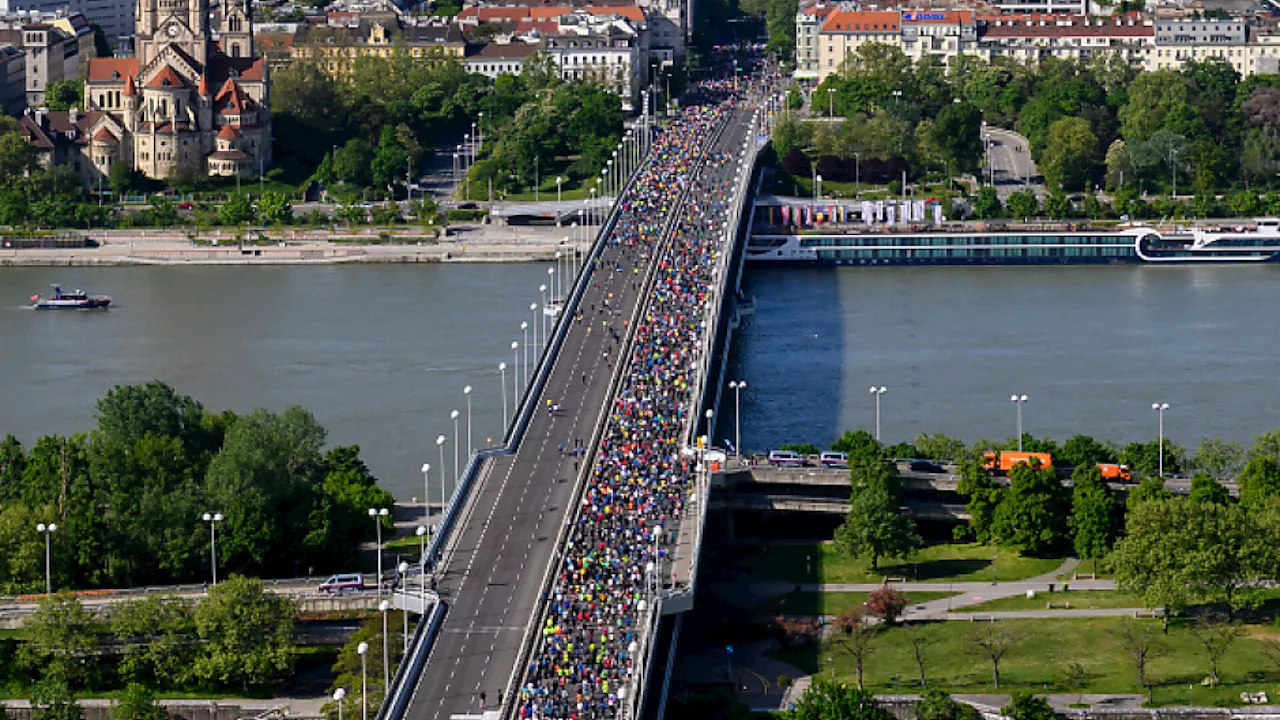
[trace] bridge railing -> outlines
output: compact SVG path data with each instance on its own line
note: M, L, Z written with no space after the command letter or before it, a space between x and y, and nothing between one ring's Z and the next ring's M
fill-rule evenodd
M533 379L526 388L506 433L503 446L479 451L472 456L465 467L458 485L445 509L427 552L427 561L438 566L450 544L458 523L459 508L469 505L472 488L486 460L515 452L526 431L535 411L534 402L540 395L550 374L551 364L544 359L557 356L571 323L564 320L574 314L589 283L594 262L601 254L617 220L618 202L631 186L634 178L629 178L627 184L614 200L575 278L571 292L558 314L551 341L546 344ZM420 632L416 632L409 654L401 664L413 681L403 680L398 684L394 683L377 715L378 720L400 720L411 700L416 681L425 666L447 609L447 603L438 600L427 623L420 623ZM637 170L645 165L643 158Z

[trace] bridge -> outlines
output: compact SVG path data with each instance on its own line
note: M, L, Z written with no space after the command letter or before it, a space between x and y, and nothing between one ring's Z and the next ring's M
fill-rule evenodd
M690 225L715 215L714 234L698 236L713 246L696 265L711 280L698 304L704 315L691 335L677 335L695 364L688 369L687 402L678 412L682 515L664 518L665 528L640 528L654 540L643 600L631 607L625 622L633 639L620 645L627 665L589 701L614 717L636 718L663 704L674 637L659 638L666 617L691 608L708 493L705 440L718 397L726 346L736 322L735 303L746 233L738 221L745 213L768 118L756 102L739 102L723 111L682 178L658 178L671 195L667 213L652 217L654 243L637 246L634 222L622 209L637 196L646 167L644 163L608 209L578 278L564 299L556 324L502 447L477 453L470 461L423 562L433 579L431 601L418 604L426 614L379 710L379 718L414 720L518 718L521 690L535 684L531 672L546 637L558 573L568 561L598 455L616 419L613 410L635 373L637 334L654 321L655 299L671 292L675 249ZM637 139L641 156L647 156L657 140L645 131ZM726 201L708 206L709 188L722 188ZM396 605L412 609L413 587Z

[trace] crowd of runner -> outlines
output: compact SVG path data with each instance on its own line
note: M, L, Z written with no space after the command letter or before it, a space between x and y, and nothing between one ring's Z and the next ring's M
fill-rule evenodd
M654 140L649 161L620 202L616 224L609 242L621 246L623 261L636 276L634 284L645 283L649 258L655 258L648 305L636 325L627 364L598 452L594 458L564 554L556 569L547 617L531 659L518 702L519 717L581 720L616 717L623 699L618 690L630 686L644 614L661 586L665 560L683 510L692 470L682 452L688 432L705 315L718 254L724 251L723 240L732 172L708 172L733 161L731 155L708 152L713 136L733 106L734 79L704 82L698 95L711 103L688 108L668 123ZM601 307L584 308L576 321L612 333L616 345L628 321L605 301ZM687 188L689 193L669 248L661 247L664 227Z

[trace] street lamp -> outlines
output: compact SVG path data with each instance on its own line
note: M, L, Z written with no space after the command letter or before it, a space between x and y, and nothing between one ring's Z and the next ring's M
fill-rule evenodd
M381 611L383 630L382 634L383 654L384 694L390 690L388 621L387 614L391 604L388 600L384 600L379 603L378 609Z
M519 341L512 341L511 348L513 352L513 402L514 408L518 410L519 404L520 385L519 360Z
M739 459L741 456L740 423L740 392L747 387L746 381L729 381L729 388L734 390L735 398L735 454Z
M460 480L459 452L459 419L460 413L458 409L453 409L450 415L454 425L454 443L455 449L454 453L455 467L455 489L458 485Z
M209 522L211 527L211 544L210 542L211 554L212 584L216 586L217 582L216 528L216 523L223 521L224 517L221 513L204 513L202 518L205 522ZM49 529L51 531L56 528L50 524Z
M1163 479L1163 454L1164 450L1163 443L1163 414L1165 410L1169 409L1170 405L1167 403L1152 403L1152 409L1158 412L1159 420L1159 427L1158 464L1160 477Z
M429 463L423 463L420 469L424 477L423 513L424 524L430 516L429 499L429 472L431 467Z
M501 390L503 409L502 431L505 434L508 424L508 407L506 391L506 377L505 373L507 366L506 362L501 362L498 367L501 377Z
M562 187L563 178L559 176L556 177L557 195L557 203L560 203L562 200Z
M885 386L877 387L873 386L869 388L869 392L875 396L875 440L880 442L881 436L881 397L887 390Z
M361 694L362 712L362 720L368 720L367 685L367 662L368 642L361 642L357 647L357 654L361 657L362 679L362 690Z
M446 440L446 436L442 434L437 437L436 441L439 451L440 460L439 463L441 479L441 493L442 515L445 509L445 489L444 472L445 466L443 446Z
M529 379L529 356L528 321L522 321L520 326L524 336L524 377L526 385L528 385Z
M343 710L343 700L346 694L346 690L343 688L338 688L334 692L332 697L337 705L338 715L338 720L342 720Z
M707 409L705 412L706 425L707 445L708 450L711 447L713 434L712 420L715 412L711 409Z
M1011 396L1011 401L1017 406L1017 427L1018 451L1021 452L1023 448L1022 413L1022 405L1028 401L1028 396L1025 394L1015 394Z
M533 335L534 359L538 360L540 346L538 339L538 303L531 303L529 307L532 317L533 323L532 327Z
M386 508L375 509L370 507L367 512L370 517L375 520L376 536L377 560L377 592L379 597L381 596L383 575L382 568L382 543L381 538L382 518L389 516L389 510Z
M425 551L426 543L426 539L428 532L428 528L424 525L420 525L415 530L415 535L420 539L420 566L423 566L424 575L425 577L425 559L426 555Z
M46 549L46 594L51 594L51 534L57 530L56 524L52 523L46 525L45 523L38 523L36 527L38 532L44 534Z
M402 644L402 657L407 655L409 642L407 602L402 609L403 621ZM402 561L398 567L407 600L408 578L409 563ZM425 583L425 574L420 579Z
M544 311L542 314L542 345L545 346L549 344L548 339L547 316L545 309L548 307L547 302L547 284L539 284L539 290ZM554 268L548 268L549 273L553 283L554 272ZM554 298L554 290L551 292Z
M829 100L829 117L834 117L834 96L835 88L829 88L827 89Z
M466 397L467 411L467 428L468 450L468 457L475 452L472 436L472 403L471 399L472 385L466 385L463 390L464 396Z

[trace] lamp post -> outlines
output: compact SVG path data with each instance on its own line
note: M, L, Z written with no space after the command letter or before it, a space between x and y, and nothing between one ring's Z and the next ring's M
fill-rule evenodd
M539 307L537 303L531 303L529 307L532 318L532 323L534 358L537 361L540 347L538 339L538 311Z
M379 598L382 593L383 574L382 561L382 543L381 536L382 518L389 516L389 510L386 508L374 509L376 508L368 508L368 515L375 521L376 535L377 561L377 591Z
M544 283L539 285L539 290L542 302L543 313L541 313L542 337L542 346L547 346L548 340L547 315L545 311L547 307L547 293L548 285ZM554 272L554 268L548 268L553 282ZM551 294L554 296L554 289Z
M869 388L869 392L875 396L875 437L876 441L880 441L881 437L881 397L888 389L883 386L879 387L873 386Z
M1163 413L1171 406L1167 403L1152 403L1152 409L1158 412L1159 433L1158 436L1158 459L1159 475L1163 480L1163 455L1164 451L1163 444Z
M506 376L505 372L508 365L504 362L500 362L498 367L501 378L501 390L503 411L502 418L502 429L504 436L508 425L508 405L506 391Z
M424 480L423 511L424 524L430 516L429 501L429 472L431 467L429 463L422 463L421 470Z
M361 657L362 680L361 702L362 706L362 720L368 720L367 685L367 662L368 642L361 642L357 647L357 654Z
M224 517L221 513L206 513L202 514L202 519L206 522L210 523L211 539L210 545L211 559L212 582L213 586L217 584L217 566L216 543L216 523L223 521ZM50 525L48 530L53 531L56 526Z
M472 385L466 385L463 390L464 395L466 399L467 411L467 429L468 451L468 457L475 453L472 431L472 403L471 399Z
M333 699L337 705L338 716L338 720L342 720L343 714L343 701L347 691L343 688L338 688L332 695Z
M712 445L713 431L712 422L714 415L714 411L711 409L707 409L704 414L706 421L707 449L709 449Z
M562 200L562 188L563 178L559 176L556 177L557 195L557 203L560 203Z
M455 479L455 488L457 487L460 479L459 450L459 420L460 412L456 409L452 409L450 416L453 421L454 429L454 445L455 449L454 453Z
M407 603L402 609L403 621L402 644L402 657L407 654L409 642ZM408 587L407 576L409 568L409 563L402 561L398 567L400 575L403 579L403 586L406 592ZM419 579L425 583L425 575ZM407 592L405 594L407 600Z
M1018 451L1021 452L1023 448L1022 413L1022 407L1028 400L1027 394L1015 394L1011 396L1011 401L1017 406L1017 427Z
M834 116L834 96L835 88L829 88L827 89L829 100L829 118Z
M855 197L860 197L860 153L855 151Z
M740 392L747 387L746 381L729 381L729 388L734 390L735 398L735 454L739 459L741 456L740 423Z
M425 575L426 540L428 532L428 529L425 524L418 526L415 530L415 535L420 539L420 567L422 565L424 577Z
M519 341L512 341L511 348L513 352L513 406L518 412L519 404L520 385L519 358Z
M522 321L521 326L524 336L523 347L524 345L524 379L527 387L529 380L529 350L528 327L528 321Z
M553 269L557 272L552 273L552 295L553 301L558 297L564 297L564 274L560 273L563 253L559 250L554 253L555 265ZM557 295L557 285L556 278L559 277L559 295ZM567 237L561 242L567 242ZM567 265L565 270L567 273Z
M57 530L57 525L53 523L37 523L36 530L44 535L46 550L46 594L51 594L51 534Z
M384 600L379 603L378 609L381 611L383 629L382 633L383 655L384 694L390 690L389 655L388 619L387 615L391 604L388 600Z
M442 434L436 438L436 443L438 447L440 459L439 463L441 479L441 497L442 515L445 509L445 493L444 470L445 466L443 445L446 441L446 436Z

